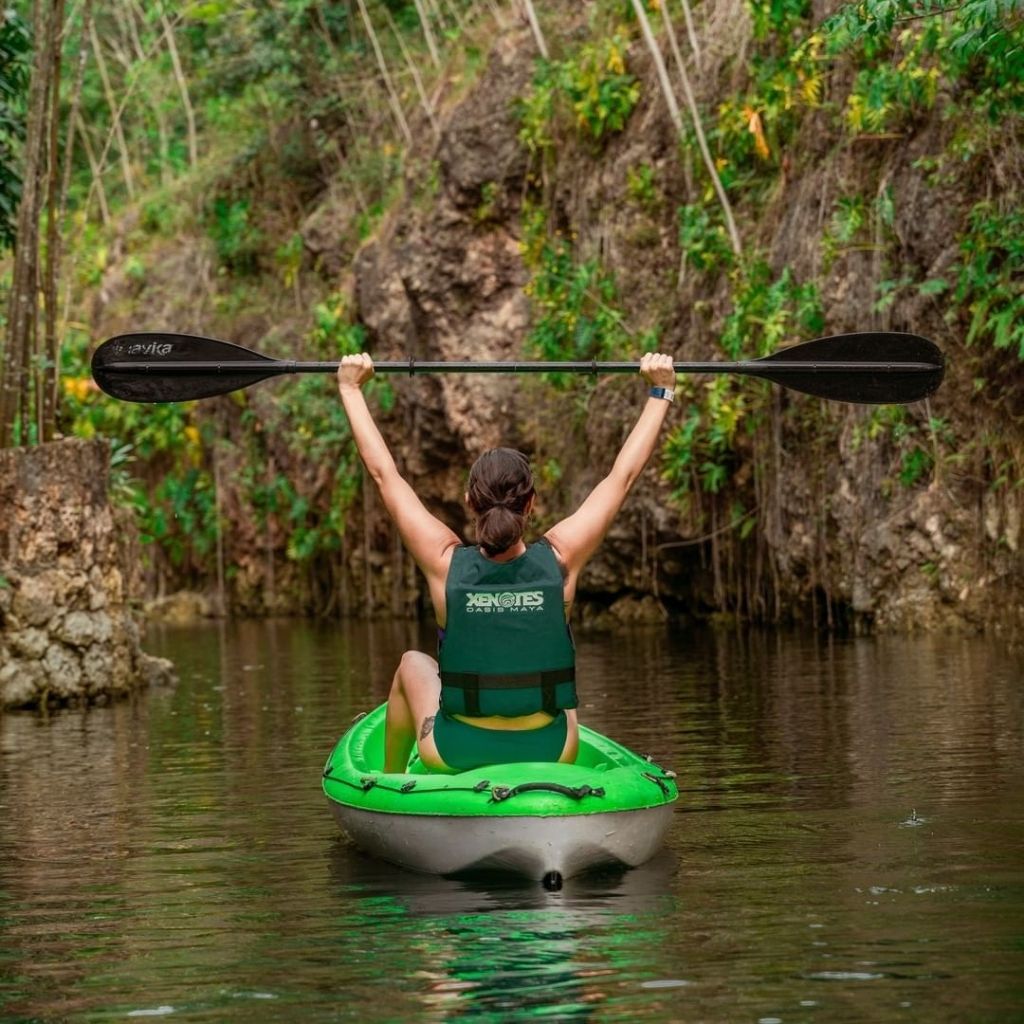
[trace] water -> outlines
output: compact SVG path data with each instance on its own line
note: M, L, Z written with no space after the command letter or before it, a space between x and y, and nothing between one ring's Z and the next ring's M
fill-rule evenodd
M0 1021L100 1021L158 1017L192 1021L699 1021L703 1022L1024 1021L1024 706L1022 660L982 641L942 638L833 641L767 634L674 634L659 630L582 640L582 719L679 772L681 795L665 854L636 871L571 880L556 894L528 882L492 886L411 875L361 856L338 833L319 789L320 770L333 741L355 714L382 700L399 652L428 638L405 624L322 630L305 624L243 624L154 633L148 646L177 659L182 684L117 706L53 716L0 715Z

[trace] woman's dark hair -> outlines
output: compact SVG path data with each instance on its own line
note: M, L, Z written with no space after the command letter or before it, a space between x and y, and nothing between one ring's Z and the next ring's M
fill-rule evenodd
M468 487L468 501L477 518L477 539L486 554L492 556L502 553L519 541L525 530L526 508L534 492L533 476L526 455L514 449L496 448L486 452L477 459L470 471Z

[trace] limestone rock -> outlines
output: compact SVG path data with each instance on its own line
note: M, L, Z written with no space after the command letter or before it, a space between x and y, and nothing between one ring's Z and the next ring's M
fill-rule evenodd
M168 659L141 653L137 666L140 676L147 686L164 686L174 684L177 680L173 662Z
M150 602L145 605L145 614L148 620L174 625L188 625L213 615L210 601L202 594L186 591L181 591Z
M112 655L108 648L94 646L83 653L82 660L82 671L86 684L87 690L91 693L103 692L113 688L114 670Z
M518 185L526 174L528 153L518 140L519 127L512 101L526 91L532 67L520 58L515 37L501 39L493 50L486 73L486 85L472 91L455 111L442 132L438 153L446 186L459 204L476 206L480 202L484 186Z
M26 660L39 660L45 652L49 642L48 634L44 629L29 627L22 630L9 632L7 641L12 653L16 656Z
M126 583L139 580L130 520L113 510L108 501L109 448L106 442L70 439L22 449L3 449L0 456L0 707L30 706L53 698L66 703L124 693L165 673L162 663L149 664L140 650L138 629L126 604Z
M6 659L0 667L0 707L14 708L28 706L36 702L45 684L44 673L39 661L24 661L17 659Z
M50 643L41 661L48 687L56 696L69 697L79 692L81 681L81 661L71 649L60 643Z
M21 579L12 603L12 613L20 621L29 626L45 626L53 617L57 608L56 595L50 579L40 576L27 576Z
M354 248L351 244L352 225L358 208L354 195L344 192L339 188L332 191L305 220L299 230L305 248L319 263L320 271L333 279L347 266L352 256Z
M609 610L610 615L621 624L658 625L665 623L669 618L667 610L659 600L651 595L645 595L639 598L633 595L627 595L614 602Z
M53 631L53 635L64 643L76 648L84 648L95 643L103 644L110 640L112 633L112 625L110 617L106 612L96 612L74 611L67 614Z

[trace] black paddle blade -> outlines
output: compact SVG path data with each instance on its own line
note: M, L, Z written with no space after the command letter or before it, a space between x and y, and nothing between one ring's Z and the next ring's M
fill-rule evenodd
M853 403L876 404L904 404L927 398L939 388L944 374L944 358L937 346L928 339L913 334L893 332L865 332L818 339L781 350L757 361L757 368L749 370L751 374L820 398Z
M91 366L94 379L103 392L117 399L143 403L188 401L222 394L243 388L284 371L278 361L234 344L213 339L168 333L139 333L116 336L102 343L93 354ZM218 372L217 363L231 363L231 368ZM188 363L203 364L193 373L189 373ZM238 367L239 362L252 364L252 369Z

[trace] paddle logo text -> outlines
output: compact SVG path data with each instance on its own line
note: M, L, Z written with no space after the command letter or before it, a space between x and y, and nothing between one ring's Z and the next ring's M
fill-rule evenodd
M495 593L489 592L467 592L466 613L503 613L508 612L517 613L542 611L544 603L544 595L542 591L527 591L518 593L508 592Z
M174 347L172 343L151 341L147 342L122 343L117 345L113 354L118 357L161 356L167 356L173 352Z

